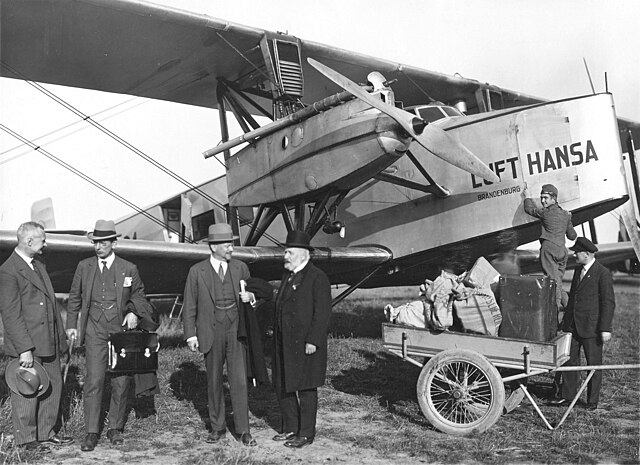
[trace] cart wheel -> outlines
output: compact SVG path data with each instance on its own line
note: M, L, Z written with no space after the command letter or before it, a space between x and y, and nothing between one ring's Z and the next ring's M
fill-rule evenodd
M505 397L503 382L496 368L482 355L473 351L461 349L455 349L441 352L429 360L422 370L417 383L417 396L422 412L432 425L441 431L448 434L460 436L475 432L483 432L490 428L501 416Z

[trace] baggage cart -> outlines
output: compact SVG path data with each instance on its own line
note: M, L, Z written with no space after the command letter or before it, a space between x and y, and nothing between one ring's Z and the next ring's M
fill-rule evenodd
M504 412L514 409L526 395L548 429L556 429L564 422L596 370L607 369L639 369L640 364L567 367L562 366L569 358L571 333L563 333L548 341L538 341L424 329L400 325L385 323L382 327L384 349L422 368L417 383L417 397L422 412L433 426L445 433L460 436L488 430ZM545 373L589 370L588 375L562 417L554 426L549 423L523 383L505 400L504 383L520 380ZM497 367L511 369L517 373L503 378ZM426 364L420 361L428 358Z

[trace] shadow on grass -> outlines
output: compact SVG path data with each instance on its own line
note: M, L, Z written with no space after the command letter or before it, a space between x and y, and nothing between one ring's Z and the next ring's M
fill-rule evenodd
M385 321L384 317L380 312L376 313L372 311L360 313L344 312L338 312L334 311L332 314L329 329L329 333L332 337L339 338L343 337L362 338L382 338L381 325Z
M355 353L366 360L369 366L365 368L350 368L333 377L330 381L335 389L344 393L357 396L365 396L376 399L379 405L390 413L398 415L415 424L425 426L426 421L418 407L416 396L416 384L420 372L420 368L409 363L404 363L396 356L382 352L373 352L356 348Z

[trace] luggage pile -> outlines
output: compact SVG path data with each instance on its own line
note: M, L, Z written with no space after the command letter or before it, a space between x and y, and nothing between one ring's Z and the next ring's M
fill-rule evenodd
M448 329L497 336L502 318L499 307L490 286L498 280L499 274L488 262L484 257L480 257L469 272L457 275L443 270L440 275L434 281L426 280L424 284L420 286L420 293L422 300L410 302L394 308L390 305L385 306L385 315L388 321L411 326L440 330Z
M386 305L384 311L387 320L393 323L441 331L447 330L544 342L553 339L556 334L558 323L555 302L555 281L544 275L509 275L501 276L484 257L480 257L470 271L457 275L444 271L433 281L427 280L420 287L421 300L412 301L396 307ZM491 286L496 289L499 297L499 306Z

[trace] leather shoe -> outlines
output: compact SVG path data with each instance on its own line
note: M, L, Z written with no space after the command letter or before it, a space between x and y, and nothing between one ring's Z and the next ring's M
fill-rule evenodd
M598 407L597 403L583 403L582 402L581 407L587 410L596 410Z
M562 398L558 398L560 399L556 399L549 401L548 405L557 407L567 405L567 407L570 403L570 401L566 399Z
M124 443L124 440L121 434L121 432L117 429L109 429L106 435L107 437L110 441L112 445L120 445Z
M223 431L213 431L209 434L205 440L208 443L215 443L219 441L224 438L226 434L226 430L221 430Z
M46 441L43 443L48 444L56 446L68 445L74 442L74 440L72 437L62 436L58 434L55 434L55 435L51 437Z
M287 441L283 444L287 447L294 448L301 448L312 443L314 439L302 436L298 436L293 439Z
M240 442L245 446L252 447L257 446L257 443L250 433L242 433L240 437Z
M286 432L275 435L272 439L275 441L287 441L293 439L296 435L295 433L291 432Z
M88 433L84 439L81 445L81 450L84 451L90 451L94 450L96 446L98 441L98 437L97 433Z
M20 445L21 449L22 447L25 451L34 452L50 452L50 448L45 444L37 441L31 441Z

